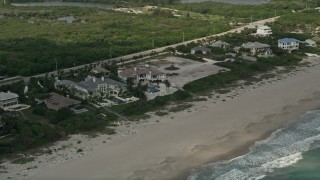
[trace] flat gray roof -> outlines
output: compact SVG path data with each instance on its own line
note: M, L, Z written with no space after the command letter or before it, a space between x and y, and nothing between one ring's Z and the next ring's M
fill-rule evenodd
M247 49L262 48L267 48L271 46L267 44L263 44L258 42L249 42L244 44L243 43L242 47Z
M0 101L3 101L11 99L18 98L19 97L18 94L17 94L10 92L0 92Z
M81 103L80 101L65 97L59 94L55 93L50 93L50 97L44 100L45 103L49 109L51 109L58 110L63 108L73 106L71 105L76 105Z
M217 41L212 43L211 46L215 47L219 47L223 45L227 46L231 45L229 43L219 40Z
M193 48L190 50L198 51L202 51L211 52L211 49L208 48L204 46L198 46Z

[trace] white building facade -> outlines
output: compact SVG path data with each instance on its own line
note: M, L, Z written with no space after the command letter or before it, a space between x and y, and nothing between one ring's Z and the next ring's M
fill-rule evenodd
M126 85L123 83L107 78L103 77L99 78L93 77L89 77L85 79L85 80L78 83L66 80L57 80L55 84L56 88L59 88L59 86L64 86L76 93L77 96L82 98L86 98L90 96L102 96L107 95L118 96L120 92L126 90Z
M17 94L10 92L0 92L0 107L6 107L11 106L17 104L18 104L18 98L19 98L18 94Z
M294 50L298 50L299 49L299 45L300 41L296 39L292 38L285 38L283 39L279 39L278 42L278 47L282 49L290 51Z
M266 44L264 44L257 42L249 42L244 44L243 43L242 48L250 50L251 55L266 56L270 55L272 54L272 50L270 49L270 45Z
M261 26L257 28L257 30L256 34L260 36L271 36L272 35L272 31L270 27L268 26Z
M118 76L125 81L128 79L132 79L134 83L142 82L155 81L165 81L167 78L166 74L161 72L158 70L147 65L143 66L119 69L118 72Z

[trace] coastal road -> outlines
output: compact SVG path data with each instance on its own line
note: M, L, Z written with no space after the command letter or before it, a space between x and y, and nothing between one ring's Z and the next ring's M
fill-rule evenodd
M121 60L125 61L140 56L147 56L151 54L152 53L158 53L162 52L167 48L172 47L174 48L180 45L185 45L189 43L194 42L201 41L206 39L212 37L222 36L229 33L236 33L241 31L246 28L255 28L256 26L260 26L266 24L264 23L274 22L279 16L271 18L262 20L250 23L248 25L217 34L212 35L187 41L167 46L149 50L132 54L114 58L98 61L93 63L76 66L70 68L62 69L59 71L63 70L65 72L70 72L68 71L74 70L81 69L91 64L94 65L101 63L106 63L112 61L121 61ZM21 78L26 82L29 82L30 77L45 77L46 74L50 75L49 76L58 74L58 71L54 71L46 73L45 73L28 77Z

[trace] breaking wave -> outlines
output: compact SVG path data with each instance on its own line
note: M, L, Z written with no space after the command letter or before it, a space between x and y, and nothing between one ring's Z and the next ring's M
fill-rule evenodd
M275 169L290 166L296 163L303 158L302 154L307 151L320 147L320 110L310 111L301 116L285 128L276 131L268 138L264 140L256 142L250 149L249 153L227 161L223 161L202 166L202 167L192 170L191 174L187 180L255 180L262 179L269 173L273 172Z

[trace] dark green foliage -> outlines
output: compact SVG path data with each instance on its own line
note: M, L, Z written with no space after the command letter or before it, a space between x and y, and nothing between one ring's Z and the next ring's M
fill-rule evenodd
M310 7L316 7L315 0L310 1L292 0L273 0L273 2L260 5L241 5L231 4L212 2L206 2L190 4L176 4L169 6L176 9L200 13L204 14L217 15L223 16L227 18L233 19L239 22L249 22L267 18L275 17L275 13L277 15L291 14L291 9L300 10L306 8L306 3Z
M105 121L102 117L94 115L91 111L87 113L76 116L71 117L65 120L59 122L58 125L61 129L63 129L66 133L70 134L89 131L103 131L107 124L106 119Z
M80 114L74 114L68 109L62 109L58 111L51 110L47 109L44 105L36 105L31 112L35 115L29 117L26 113L24 116L15 118L10 116L4 115L2 118L2 120L6 125L4 129L3 134L10 134L10 141L0 141L0 155L19 151L23 151L55 141L67 134L79 133L81 132L98 131L103 132L108 124L113 121L117 119L113 114L107 114L106 118L100 115L100 111L93 111L93 110Z
M302 60L301 59L301 58L297 56L291 55L285 55L287 56L283 56L279 57L279 56L268 58L259 58L258 61L259 63L256 64L269 64L273 66L284 66L295 65Z
M164 83L168 89L171 85L171 84L168 80L165 80Z
M165 49L165 51L173 53L175 53L176 49L175 51L175 48L171 47L169 47Z
M119 81L121 81L121 80L118 76L118 66L116 62L114 61L109 64L104 65L104 69L105 68L110 71L110 75L109 78Z
M144 92L147 90L148 86L146 85L142 85L141 83L137 83L139 84L135 86L134 87L133 80L129 78L128 80L127 78L127 96L133 96L141 98L139 99L144 99L146 98Z
M309 39L313 37L312 35L315 28L319 26L320 24L318 16L319 16L319 12L315 10L304 10L304 11L297 13L290 14L281 16L276 22L268 24L271 26L274 36L277 38L284 38L282 37L294 38L303 41L307 39ZM304 33L290 33L295 31L302 32Z
M225 49L217 47L210 47L211 50L213 54L225 54L227 51Z
M20 75L27 76L52 71L56 69L56 61L59 69L97 61L121 56L153 48L151 41L153 39L155 47L160 47L180 42L182 41L182 35L185 31L185 40L197 37L201 37L228 29L227 23L222 19L215 23L218 25L216 29L205 20L201 19L169 18L156 15L145 14L135 15L99 9L66 7L56 8L29 8L27 9L15 7L14 10L4 8L5 13L10 19L1 19L0 25L7 28L0 28L0 64L5 66L3 73L10 75ZM71 14L80 19L85 19L87 23L66 24L62 22L57 22L56 19ZM29 24L18 18L23 16L26 20L32 17L39 19L39 23L35 24ZM20 29L24 29L23 33Z
M108 123L114 122L118 120L118 116L115 115L115 114L108 112L106 113L104 114L106 114L106 118Z
M39 106L35 107L32 111L32 113L40 116L45 116L47 113L47 108L44 106Z
M64 67L69 67L80 64L92 62L92 58L99 60L107 57L107 52L101 46L108 46L107 44L97 43L90 45L90 43L57 44L54 42L46 39L24 38L22 39L13 39L5 41L0 41L0 46L4 48L2 49L3 53L0 52L0 62L6 66L5 70L8 75L24 75L24 76L47 72L55 70L55 59L58 62L59 68Z
M68 108L63 108L54 113L54 116L50 118L50 123L54 124L58 124L58 123L66 120L74 116L73 112Z
M3 117L2 121L6 123L6 126L4 130L4 134L11 133L12 140L4 143L4 145L1 140L0 149L0 154L8 153L9 152L13 152L17 150L26 150L33 147L45 144L46 143L57 140L57 139L61 138L61 133L48 125L44 125L40 123L31 121L25 120L21 118Z

